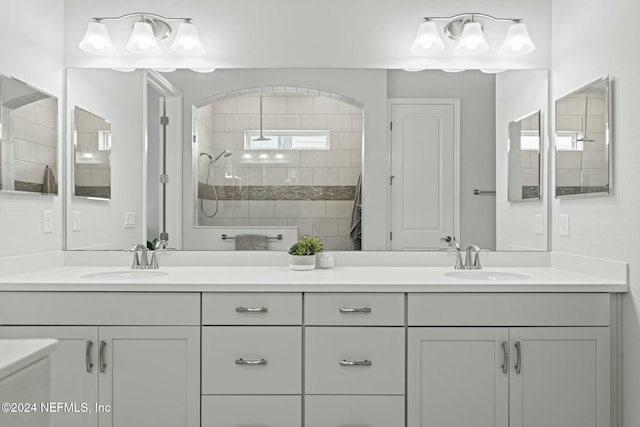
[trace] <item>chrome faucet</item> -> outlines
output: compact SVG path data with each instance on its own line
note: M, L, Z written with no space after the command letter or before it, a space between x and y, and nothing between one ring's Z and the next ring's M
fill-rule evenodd
M148 269L149 265L147 257L147 249L146 245L142 244L135 244L128 252L133 252L133 259L131 269ZM141 251L141 255L139 259L138 255L138 251Z
M449 249L445 248L441 248L440 250L445 250L448 252L456 252L456 262L454 267L456 270L460 270L465 269L465 267L462 261L461 252L459 244L454 238L449 236L440 239L441 242L448 243Z
M471 244L467 247L466 251L465 270L481 270L482 268L480 261L480 255L481 249L475 244ZM472 252L475 253L475 256L472 261Z

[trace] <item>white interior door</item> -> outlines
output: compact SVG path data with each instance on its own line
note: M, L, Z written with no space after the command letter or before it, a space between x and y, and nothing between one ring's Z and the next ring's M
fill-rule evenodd
M391 250L423 250L436 249L442 246L440 239L445 236L458 237L458 152L459 100L413 100L411 104L392 99L390 107L392 124L391 137Z

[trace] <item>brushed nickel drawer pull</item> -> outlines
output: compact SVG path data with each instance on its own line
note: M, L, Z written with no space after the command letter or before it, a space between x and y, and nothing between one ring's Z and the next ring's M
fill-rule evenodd
M92 372L93 364L91 360L91 351L93 346L93 342L91 340L87 340L86 343L86 351L85 355L86 367L86 372L90 373Z
M516 362L514 367L517 374L521 374L522 364L521 348L521 344L520 342L516 342L514 346L515 346L516 352Z
M248 307L240 306L235 308L235 311L239 313L267 313L268 310L267 307Z
M371 313L372 309L369 307L362 307L358 308L350 307L342 307L339 309L340 313Z
M508 374L508 344L506 341L502 343L503 357L503 361L501 367L504 374Z
M340 363L341 366L371 366L372 362L369 360L341 360Z
M261 365L267 365L267 360L265 359L244 359L240 358L235 360L235 364L240 365L250 365L254 366Z
M106 372L107 364L106 365L105 353L104 353L107 343L104 341L100 341L99 352L99 369L101 373L102 373Z

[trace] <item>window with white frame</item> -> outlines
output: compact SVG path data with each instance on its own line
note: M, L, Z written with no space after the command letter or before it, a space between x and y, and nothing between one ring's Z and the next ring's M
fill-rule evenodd
M567 131L556 131L555 143L557 151L584 151L584 142L581 140L579 132Z
M266 140L260 140L260 130L247 130L244 134L244 150L330 150L330 130L266 130L261 133Z

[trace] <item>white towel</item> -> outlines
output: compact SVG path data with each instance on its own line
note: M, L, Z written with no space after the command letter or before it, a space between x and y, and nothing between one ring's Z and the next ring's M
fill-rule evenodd
M267 235L249 234L245 234L241 235L235 235L235 250L268 250L268 239Z

